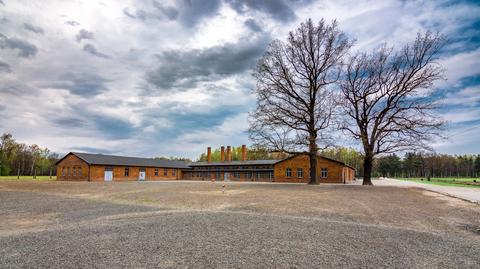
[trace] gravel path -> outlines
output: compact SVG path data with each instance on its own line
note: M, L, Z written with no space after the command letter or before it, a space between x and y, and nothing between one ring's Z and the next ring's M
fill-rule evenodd
M173 182L153 184L131 183L126 184L0 183L0 268L340 268L477 268L480 263L480 207L457 199L447 200L413 189L390 187L280 185L239 184L228 185L226 194L222 195L217 185Z
M389 186L410 187L414 187L421 188L443 194L480 204L480 188L457 187L453 186L444 186L428 184L419 183L410 181L406 181L388 178L384 178L380 180L375 180L374 184L380 186Z

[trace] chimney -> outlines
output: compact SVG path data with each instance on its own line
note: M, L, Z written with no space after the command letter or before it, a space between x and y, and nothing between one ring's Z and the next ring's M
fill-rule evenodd
M231 146L227 146L227 151L226 153L227 161L230 162L232 161L231 150Z
M207 147L207 162L210 163L211 161L211 147Z
M247 159L247 152L246 145L242 145L242 154L241 159L242 161L246 161Z
M221 146L221 160L219 161L224 162L225 160L225 147L223 146Z

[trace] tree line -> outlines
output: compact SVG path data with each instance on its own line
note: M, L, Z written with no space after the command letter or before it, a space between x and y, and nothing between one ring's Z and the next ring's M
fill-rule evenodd
M288 154L283 152L270 152L267 148L261 147L247 147L247 160L269 160L280 159L288 157ZM242 147L240 146L237 147L233 146L231 148L231 155L232 161L240 161L242 157ZM221 161L221 147L217 148L212 148L211 153L211 161L216 162ZM207 153L203 153L198 157L198 161L207 161ZM226 148L225 151L225 159L227 158L226 153Z
M437 177L470 177L475 178L480 177L480 154L474 155L452 155L423 152L407 152L403 158L398 157L396 154L393 154L376 159L375 169L377 176L396 177L421 177L425 178L430 177L434 178Z
M35 144L29 145L17 142L10 133L4 133L0 139L0 176L33 176L34 178L37 176L50 176L55 175L55 164L59 157L57 153L52 152L47 148L42 148Z
M441 154L433 152L406 152L402 158L395 153L376 158L373 163L372 170L372 176L377 177L412 178L424 177L422 178L468 177L476 178L480 177L480 154L457 155ZM357 177L363 177L364 173L363 168L363 156L361 152L353 148L339 147L335 147L320 151L320 155L341 161L355 168Z

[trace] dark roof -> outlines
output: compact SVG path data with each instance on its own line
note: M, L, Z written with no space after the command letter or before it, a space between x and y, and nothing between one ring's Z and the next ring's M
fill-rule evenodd
M220 162L197 162L189 163L189 166L219 166L240 165L273 165L295 157L298 155L293 155L291 156L283 159L273 160L252 160L242 161ZM346 166L350 168L355 169L355 168L348 165L343 162L337 160L322 156L318 156L319 158L323 158L330 161Z
M283 161L281 160L248 160L244 161L240 161L220 162L197 162L189 163L190 166L218 166L239 165L272 165L278 162Z
M132 166L149 167L176 168L189 168L188 164L187 162L171 160L166 160L149 158L145 158L129 157L108 155L73 152L71 152L57 162L57 164L66 157L71 154L76 156L84 161L89 164L104 165Z
M148 158L143 158L119 156L96 154L74 152L70 152L58 161L57 164L71 154L76 156L89 164L104 165L130 166L149 167L175 168L188 169L194 166L219 166L242 165L273 165L297 156L293 155L284 159L276 160L250 160L242 161L220 162L198 162L188 163L183 161L167 160ZM354 169L356 169L340 161L322 156L318 156L320 157Z
M239 165L271 165L279 163L295 157L298 155L293 155L284 159L276 160L254 160L242 161L220 162L198 162L190 163L187 165L192 166L218 166ZM349 167L355 170L355 168L340 161L319 155L318 158L323 158L330 161Z

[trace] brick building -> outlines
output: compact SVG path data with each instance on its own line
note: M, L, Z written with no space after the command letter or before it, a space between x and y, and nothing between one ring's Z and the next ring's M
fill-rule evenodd
M71 152L57 162L57 180L65 180L111 181L134 180L206 180L229 181L254 181L277 182L296 182L305 183L309 181L310 173L310 163L307 155L296 155L278 160L248 160L246 146L242 145L242 151L241 160L232 162L231 147L221 147L221 160L217 162L211 162L211 148L207 148L207 161L189 163L178 161L125 157ZM355 169L339 161L319 156L317 160L317 174L321 183L347 183L355 179Z
M70 152L56 163L57 169L57 180L64 180L93 181L103 181L154 180L174 180L181 179L183 170L189 169L188 163L178 161L164 160L145 158L140 158L94 154Z

